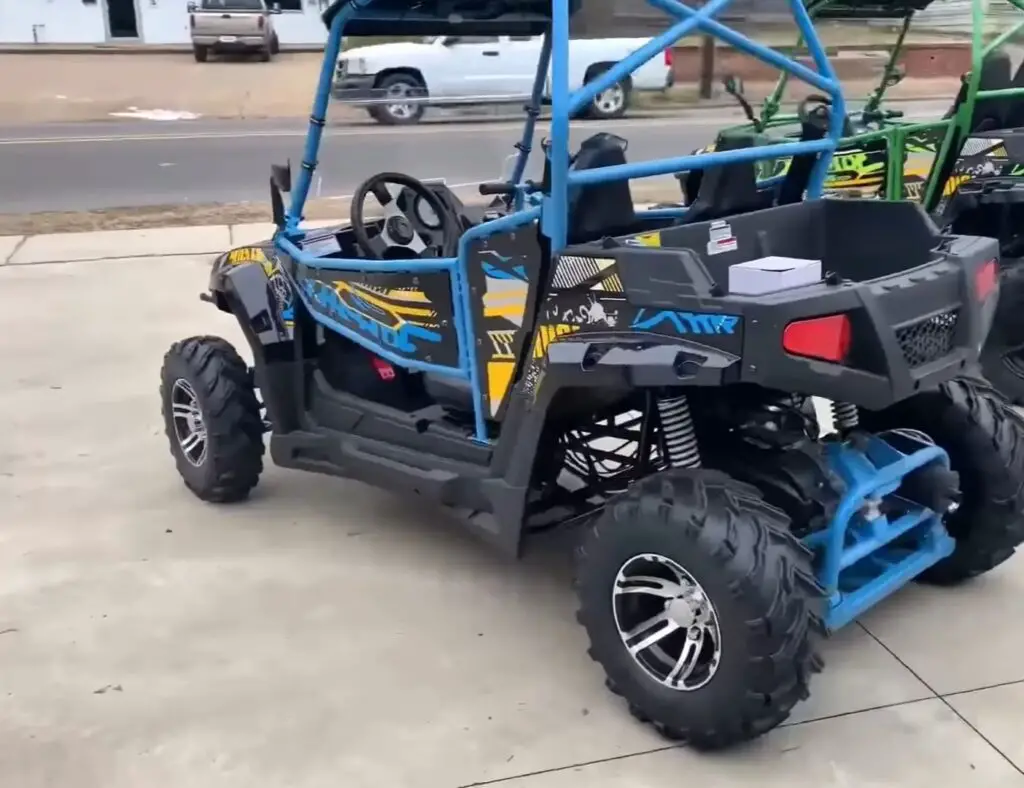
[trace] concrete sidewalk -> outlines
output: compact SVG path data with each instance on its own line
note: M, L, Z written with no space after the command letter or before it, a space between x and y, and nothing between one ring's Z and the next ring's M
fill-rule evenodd
M218 334L246 348L236 323L195 297L206 285L211 257L234 243L264 239L267 225L0 238L0 370L0 412L7 414L0 439L0 783L15 788L446 788L489 785L529 788L665 788L683 783L721 788L897 788L1024 788L1024 556L957 590L913 586L825 644L826 667L789 723L748 747L709 757L671 746L631 719L585 654L586 637L573 620L568 533L539 540L521 563L505 563L451 526L443 513L360 484L268 467L251 501L237 506L204 506L183 489L168 454L157 398L158 370L168 344L187 335Z
M0 266L10 266L135 258L144 258L149 256L206 255L218 254L232 247L266 240L274 234L274 224L260 224L217 225L136 230L120 230L24 236L0 236ZM339 223L339 219L306 222L306 226L319 227Z

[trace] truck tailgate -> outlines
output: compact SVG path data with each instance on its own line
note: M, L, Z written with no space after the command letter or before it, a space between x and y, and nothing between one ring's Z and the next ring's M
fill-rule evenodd
M261 22L263 16L261 12L251 11L231 11L219 12L195 12L195 20L194 35L215 35L252 36L261 35L263 29Z

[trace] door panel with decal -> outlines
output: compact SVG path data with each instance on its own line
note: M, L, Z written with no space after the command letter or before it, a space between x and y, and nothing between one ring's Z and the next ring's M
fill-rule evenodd
M824 187L825 194L835 197L856 198L884 198L886 181L888 173L888 147L885 140L877 139L862 143L855 143L844 146L834 153Z
M902 199L919 202L923 200L932 171L937 161L937 156L947 132L945 126L909 133L906 138L903 153L903 172Z

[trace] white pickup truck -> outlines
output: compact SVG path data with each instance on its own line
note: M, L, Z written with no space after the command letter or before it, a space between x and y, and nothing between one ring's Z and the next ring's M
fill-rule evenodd
M542 42L541 37L493 36L436 36L420 42L397 42L350 48L339 57L332 90L335 100L365 106L372 118L385 125L404 125L419 122L426 105L441 106L519 102L530 95ZM605 119L624 115L634 91L664 91L674 83L671 50L666 50L621 82L597 96L584 112L587 117ZM647 42L645 38L574 39L569 46L569 88L575 90ZM550 98L550 72L545 97Z

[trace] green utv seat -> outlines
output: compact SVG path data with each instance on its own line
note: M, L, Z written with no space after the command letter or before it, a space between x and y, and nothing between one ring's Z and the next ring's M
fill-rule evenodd
M1011 78L1012 63L1009 53L998 51L989 56L983 63L979 79L979 91L998 90L1008 89L1014 86L1017 77ZM1007 100L995 98L977 100L969 127L970 132L983 131L1003 127L1005 115L1010 104ZM951 108L943 118L947 119L954 117L966 98L967 84L963 82Z

